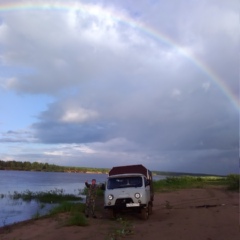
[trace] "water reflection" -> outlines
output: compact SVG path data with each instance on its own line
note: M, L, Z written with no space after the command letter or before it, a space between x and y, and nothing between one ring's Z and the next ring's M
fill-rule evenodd
M0 226L3 226L17 222L23 221L25 220L34 218L36 216L40 216L48 213L50 209L55 205L53 204L44 204L44 205L34 200L29 201L27 202L20 199L14 200L16 199L11 199L8 195L7 197L1 198L0 203L1 206L0 211Z

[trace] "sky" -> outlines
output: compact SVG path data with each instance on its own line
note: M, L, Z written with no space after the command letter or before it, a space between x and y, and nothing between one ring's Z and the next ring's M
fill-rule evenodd
M228 1L224 0L140 0L136 1L126 0L60 0L16 0L0 0L0 159L6 161L12 160L19 161L41 162L66 166L106 168L122 165L142 164L152 170L215 174L239 173L239 2L235 0Z

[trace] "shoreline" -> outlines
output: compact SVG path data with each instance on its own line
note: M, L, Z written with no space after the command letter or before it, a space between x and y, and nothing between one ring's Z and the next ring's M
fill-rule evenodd
M102 207L101 202L98 203L97 212L98 219L88 218L88 226L68 226L64 225L69 216L68 212L54 216L44 216L37 219L32 219L8 225L0 228L0 240L18 239L25 240L29 239L38 240L43 239L47 240L58 239L69 239L73 240L82 239L96 239L97 235L99 240L116 239L123 237L130 239L168 239L174 240L181 239L192 240L213 239L224 240L228 239L235 240L239 239L239 192L234 192L228 191L223 187L214 187L198 189L183 189L170 192L158 193L155 194L153 212L146 221L141 220L137 214L119 213L117 220L110 219L106 211ZM119 235L124 228L126 235L122 236Z

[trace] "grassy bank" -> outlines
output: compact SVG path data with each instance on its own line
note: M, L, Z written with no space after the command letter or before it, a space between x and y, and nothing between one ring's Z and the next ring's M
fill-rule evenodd
M89 224L87 219L84 214L85 206L85 204L81 203L67 202L63 202L57 206L50 211L48 215L49 216L55 216L59 214L60 213L69 213L69 215L67 219L62 223L62 225L69 226L75 225L76 226L86 226Z
M201 177L188 176L174 177L168 177L165 179L157 181L154 181L154 189L157 193L158 192L170 191L178 189L195 188L202 188L213 185L224 186L226 186L227 189L232 190L239 190L239 181L240 175L235 174L231 174L226 177L207 176Z
M57 206L53 207L48 214L43 217L49 217L55 216L61 213L68 213L69 215L67 219L63 222L62 221L61 225L69 226L73 225L82 226L87 226L88 222L84 215L85 204L81 203L82 198L71 194L65 194L63 190L61 189L57 189L53 190L40 192L32 192L28 190L20 193L15 191L10 197L16 200L21 199L24 201L29 201L34 200L39 202L43 204L48 203L57 203ZM37 212L34 216L33 214L33 219L37 219L43 216L39 215L39 211L37 211Z

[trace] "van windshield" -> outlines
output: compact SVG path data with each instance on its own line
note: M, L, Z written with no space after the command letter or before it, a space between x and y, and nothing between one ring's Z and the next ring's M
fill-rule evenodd
M121 188L138 187L142 187L143 183L142 181L142 177L121 177L117 178L109 178L107 188L110 189Z

